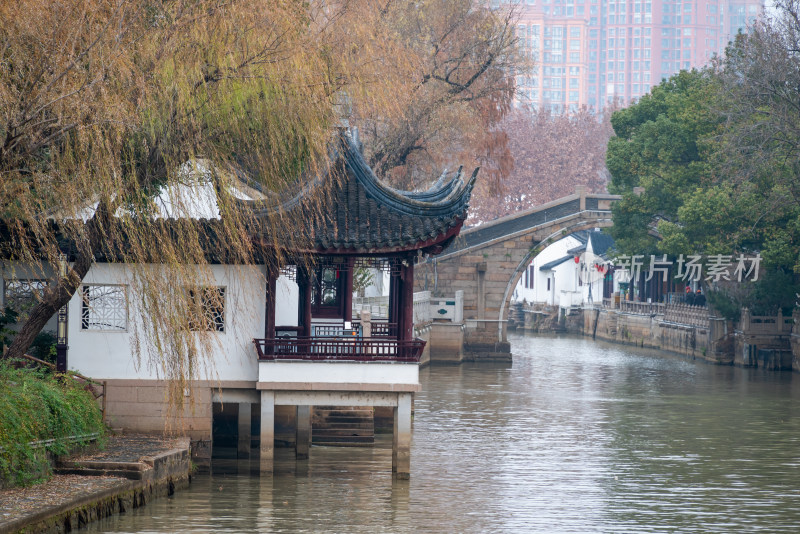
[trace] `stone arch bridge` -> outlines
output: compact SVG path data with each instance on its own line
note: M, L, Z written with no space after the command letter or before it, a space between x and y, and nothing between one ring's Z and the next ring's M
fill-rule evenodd
M418 290L431 290L435 296L450 297L458 290L464 290L464 320L467 327L464 334L464 351L467 358L509 360L510 350L506 335L506 328L509 305L513 291L531 259L549 244L576 231L611 226L611 204L622 197L614 195L587 193L579 187L575 194L464 231L444 253L417 266L415 281Z

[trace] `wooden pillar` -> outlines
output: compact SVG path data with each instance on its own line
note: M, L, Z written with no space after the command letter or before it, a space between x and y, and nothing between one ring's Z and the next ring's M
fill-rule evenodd
M407 265L404 263L401 268L400 277L399 314L398 320L399 324L398 340L405 341L409 341L413 339L413 300L414 278L414 268L413 259L409 259Z
M250 457L251 441L251 416L252 410L251 403L238 403L238 438L237 457L240 459L246 459Z
M389 304L388 315L388 322L395 325L396 331L390 331L389 335L397 337L399 340L399 319L398 315L400 310L399 305L400 281L400 272L398 271L392 270L390 274Z
M410 476L410 455L411 433L411 393L397 393L397 405L393 411L393 437L392 460L392 470L396 477L402 479L408 479Z
M311 296L313 289L311 286L311 278L307 268L305 266L297 265L297 281L299 289L298 318L298 325L302 329L297 333L301 336L309 337L312 335L311 322Z
M298 405L296 408L296 459L308 459L311 436L311 417L309 405Z
M272 268L267 267L266 278L265 305L265 338L270 339L275 338L276 288L277 274Z
M355 263L354 258L348 258L344 273L344 284L343 282L344 292L342 297L343 313L343 320L347 322L353 321L352 304L354 273L354 265Z
M260 454L259 458L260 466L260 472L263 474L270 474L273 472L274 454L274 438L275 416L275 400L274 391L269 390L261 392L261 405Z

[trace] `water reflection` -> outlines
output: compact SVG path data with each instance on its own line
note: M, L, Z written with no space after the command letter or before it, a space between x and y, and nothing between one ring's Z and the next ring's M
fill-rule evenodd
M111 518L91 527L95 531L142 532L497 532L796 532L800 516L800 425L797 378L792 374L712 366L652 352L570 338L513 337L514 366L469 365L427 368L421 371L422 392L416 396L411 481L392 480L390 437L382 437L373 449L312 448L310 461L295 462L292 451L277 449L275 474L269 478L248 473L258 465L216 462L212 475L198 476L190 489L118 518Z

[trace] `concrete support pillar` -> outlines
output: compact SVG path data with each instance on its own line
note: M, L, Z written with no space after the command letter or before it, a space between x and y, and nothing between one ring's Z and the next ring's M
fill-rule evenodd
M250 456L251 442L251 421L252 405L249 403L238 403L238 448L237 457L240 459L248 459Z
M260 442L260 454L259 458L260 464L260 472L263 474L271 474L273 471L274 449L275 409L275 400L274 391L269 390L261 392L261 419Z
M392 458L392 470L396 477L402 479L408 479L410 475L411 418L411 393L398 393L397 405L394 409L393 441Z
M311 436L311 414L309 405L297 405L296 410L296 459L308 459Z

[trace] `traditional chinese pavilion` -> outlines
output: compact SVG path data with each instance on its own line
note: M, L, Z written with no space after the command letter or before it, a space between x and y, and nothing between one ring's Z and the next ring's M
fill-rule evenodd
M297 405L298 454L307 442L309 405L390 406L394 408L393 470L400 475L408 475L412 393L418 389L418 364L425 342L413 337L412 311L415 261L421 255L439 254L456 237L465 218L474 178L465 183L459 173L447 180L444 175L426 192L397 191L380 182L366 163L352 136L343 134L337 147L336 158L319 187L325 187L327 217L309 217L302 201L292 205L285 214L295 220L313 220L313 249L293 251L290 243L286 247L299 261L284 267L283 273L294 277L298 287L297 321L276 312L276 272L267 272L265 336L254 340L260 364L256 388L260 391L261 421L261 470L270 471L270 466L274 405ZM379 268L390 272L388 319L383 321L358 321L352 317L353 273L357 267Z

